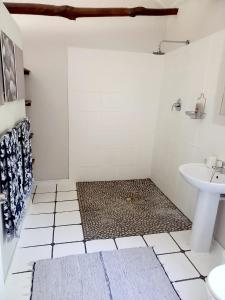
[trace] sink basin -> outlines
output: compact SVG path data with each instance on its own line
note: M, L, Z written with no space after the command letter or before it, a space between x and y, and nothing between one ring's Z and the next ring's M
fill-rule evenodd
M191 163L189 164L185 164L181 166L180 166L179 170L182 175L188 183L202 191L218 194L224 194L225 192L225 175L214 171L213 169L209 169L205 164L195 163Z
M221 199L220 194L225 194L225 175L215 171L215 170L208 168L205 164L197 163L190 163L179 166L179 171L183 177L189 184L198 189L198 197L195 214L193 222L191 240L191 247L192 251L199 252L206 252L210 251L211 244L213 236L214 229L218 207L220 199Z

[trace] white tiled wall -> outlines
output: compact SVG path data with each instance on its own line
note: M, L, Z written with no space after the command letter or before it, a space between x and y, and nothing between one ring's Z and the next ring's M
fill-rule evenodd
M69 110L69 176L78 180L104 180L138 178L149 177L150 173L154 134L158 108L163 59L147 54L87 49L70 48L68 54L68 88Z
M214 121L217 98L217 85L224 48L225 31L223 31L191 44L190 46L181 48L165 55L165 71L161 96L157 127L155 138L153 159L152 166L152 177L155 182L162 190L186 215L192 219L193 217L197 194L195 190L183 181L178 172L178 165L189 162L203 162L204 158L210 155L217 155L225 160L225 127L217 125ZM206 108L207 117L203 120L193 120L184 114L186 110L193 110L197 98L203 91L207 99ZM217 238L225 247L225 204L223 200L220 205L216 233ZM182 99L182 112L171 111L171 107L174 101L180 98Z

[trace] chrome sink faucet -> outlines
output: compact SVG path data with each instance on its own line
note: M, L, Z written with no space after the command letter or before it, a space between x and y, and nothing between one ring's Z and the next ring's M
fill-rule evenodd
M220 173L225 174L225 161L219 160L216 161L216 166L214 167L213 168L215 172L219 172Z

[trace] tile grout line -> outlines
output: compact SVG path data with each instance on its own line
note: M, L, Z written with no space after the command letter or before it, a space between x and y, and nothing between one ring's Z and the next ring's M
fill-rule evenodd
M173 237L171 234L171 232L167 232L171 238L175 243L183 254L185 251L185 249L184 251Z
M141 236L144 241L144 243L145 243L148 248L149 246L144 238L144 236L142 234ZM153 248L153 247L152 246L152 248Z
M166 271L163 265L159 259L156 253L155 252L154 248L152 246L152 249L160 265L164 271L164 272L166 275L168 279L171 284L173 289L177 295L180 300L182 300L182 299L179 294L177 290L175 288L172 281L170 280L169 276Z
M30 300L32 300L33 292L33 287L34 279L34 275L36 264L36 263L33 264L32 277L31 283L30 294Z
M24 271L12 272L11 275L23 274L26 273L31 273L34 271L32 270L26 270L28 271Z
M179 294L174 285L174 283L176 283L188 281L194 280L201 279L201 277L196 277L185 279L178 280L174 281L171 281L165 269L163 264L161 262L158 257L159 256L170 254L184 253L183 252L183 251L177 242L173 239L181 251L178 252L174 252L162 254L156 254L156 253L153 246L151 247L153 250L156 256L168 278L174 289L180 298ZM144 236L140 236L142 237L144 241L147 246L148 248L149 246L144 238ZM180 299L182 300L181 297ZM169 234L170 236L170 233Z
M163 253L158 253L155 255L159 256L163 255L172 254L182 253L181 249L180 251L176 251ZM147 246L148 247L152 247L154 250L154 246L149 246L147 242L144 237L144 235L141 235L142 238ZM179 248L180 250L180 247Z
M55 199L54 201L39 201L36 203L32 203L35 204L33 205L40 204L55 203ZM69 202L78 201L78 199L73 199L69 200L57 200L57 202ZM42 193L42 195L47 194L49 193ZM39 195L37 193L34 195ZM54 194L56 193L52 193L50 194Z
M86 241L83 241L85 250L85 254L87 254L87 250Z
M34 202L34 198L36 193L37 187L37 185L36 185L33 193L31 192L32 197L31 201L32 205Z
M199 277L197 278L204 280L205 282L205 278L208 276L203 276L201 273L194 264L189 258L186 254L186 251L182 249L170 233L169 234L170 236L177 245L181 250L181 251L185 256L187 259L198 273L199 275Z
M58 185L56 184L55 200L54 210L54 214L53 227L52 238L52 242L51 246L52 245L51 257L53 260L54 248L54 243L55 227L55 223L56 211L57 199L57 195Z
M39 227L28 227L22 229L24 230L39 229L57 227L62 227L71 226L78 225L82 225L82 223L78 223L74 224L68 224L58 225L54 225ZM55 214L53 215L57 214L57 212L52 214Z
M69 244L75 243L79 243L81 242L85 243L85 240L81 239L83 240L76 240L65 242L57 242L55 243L54 241L54 245ZM30 248L41 247L48 246L52 246L52 243L49 243L45 244L41 244L37 245L25 246L19 248L21 248L25 249ZM56 227L58 227L57 225Z
M201 278L199 277L194 277L192 278L184 279L176 280L170 283L172 283L173 284L183 282L195 280L201 280Z
M45 215L52 214L55 212L49 212L45 213L41 212L42 213L32 213L28 215L40 215L44 214ZM56 212L58 213L62 213L69 212L80 211L78 210L79 209L75 210L62 211ZM35 204L33 205L37 205L39 204ZM50 202L53 203L55 202Z
M113 238L115 245L117 250L119 250L118 246L116 242L116 238Z

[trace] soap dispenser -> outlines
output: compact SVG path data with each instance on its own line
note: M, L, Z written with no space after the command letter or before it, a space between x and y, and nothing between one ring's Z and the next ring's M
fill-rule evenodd
M196 117L200 119L204 113L205 109L205 97L203 93L202 93L198 99L197 100L196 106L195 107L195 111Z

